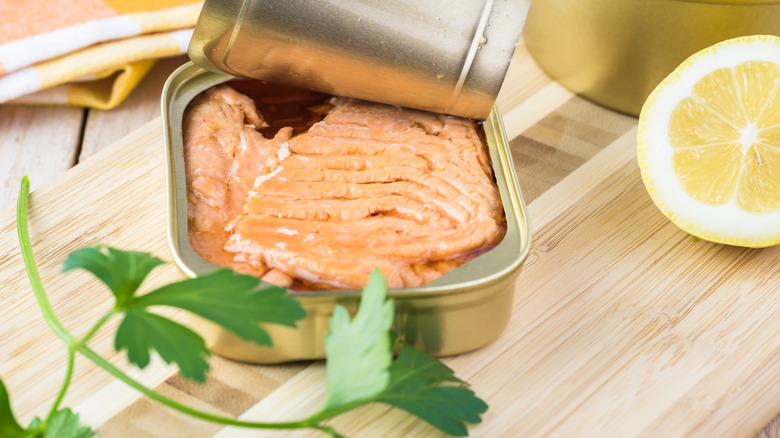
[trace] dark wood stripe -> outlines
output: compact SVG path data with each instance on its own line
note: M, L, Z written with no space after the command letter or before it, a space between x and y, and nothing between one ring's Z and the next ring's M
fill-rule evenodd
M530 203L551 187L559 182L585 162L636 125L635 118L616 113L580 98L576 96L564 104L510 142L515 167L526 204Z
M212 369L205 385L182 379L178 374L170 377L163 383L157 386L156 390L172 398L202 410L225 416L238 417L305 368L310 363L304 362L280 365L255 365L236 362L215 355L210 361ZM170 438L174 437L207 438L217 433L222 427L208 422L194 421L190 418L149 399L141 397L100 427L98 431L102 436L115 436L139 438ZM150 425L161 426L151 429Z

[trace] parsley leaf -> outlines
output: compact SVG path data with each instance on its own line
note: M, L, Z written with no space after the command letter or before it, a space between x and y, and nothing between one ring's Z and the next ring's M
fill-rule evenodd
M209 364L206 360L210 353L201 337L196 333L183 325L160 316L140 309L126 309L124 318L117 330L115 340L115 350L120 351L127 348L128 361L142 368L146 367L150 361L150 350L156 350L167 363L175 362L178 366L183 377L205 383L205 375L209 368Z
M456 377L451 369L429 354L420 351L405 343L400 354L390 367L390 383L374 400L386 403L405 410L428 422L448 434L458 436L466 436L468 432L464 422L475 423L481 422L480 414L484 413L488 408L487 404L476 396L473 391L463 386L438 386L443 382L465 383Z
M261 281L256 277L240 274L228 269L221 269L199 277L168 284L135 299L132 307L146 307L154 305L165 305L184 309L223 326L246 340L252 341L260 345L272 345L271 339L267 332L258 325L259 322L271 322L294 327L297 320L302 319L306 314L299 302L287 296L284 288L272 286L261 288Z
M147 311L148 307L160 305L183 309L216 323L246 340L267 346L273 345L270 336L258 323L267 322L293 326L306 315L300 303L287 295L285 289L273 286L265 287L259 278L234 272L228 269L219 269L205 275L168 284L143 295L136 296L137 289L152 270L163 262L149 253L125 251L103 246L83 248L70 254L65 263L64 271L82 268L91 272L103 281L116 296L116 309L125 315L116 333L115 346L117 351L127 350L129 361L143 368L149 364L151 350L157 351L166 362L177 364L183 377L203 382L209 367L207 359L210 354L202 338L196 333L183 325Z
M0 437L19 438L27 436L27 432L17 423L12 411L8 394L2 380L0 380Z
M43 434L43 438L89 438L93 436L90 427L79 427L79 415L74 413L71 409L65 408L54 413L48 421L46 428Z
M387 385L390 378L388 368L392 359L392 344L389 330L393 320L394 310L393 300L385 300L387 290L384 278L378 270L374 270L363 293L358 311L352 322L347 311L343 306L336 306L330 322L330 332L325 338L326 352L326 376L328 393L326 401L321 411L337 408L351 403L369 398L381 392Z
M144 252L126 251L104 246L94 246L79 249L70 253L64 263L63 272L67 272L78 268L84 269L92 273L105 283L116 297L117 307L121 307L131 300L134 294L147 276L155 267L164 263L161 259Z
M395 339L390 330L394 312L393 300L386 300L386 285L379 271L375 270L372 274L368 285L364 290L356 316L351 323L346 309L337 305L330 323L331 331L326 338L326 375L328 394L324 407L313 418L322 419L366 403L382 402L407 411L450 435L463 436L469 434L465 423L479 423L488 406L469 389L464 382L455 376L453 370L431 355L417 350L409 344L404 343L398 358L393 362L392 349Z

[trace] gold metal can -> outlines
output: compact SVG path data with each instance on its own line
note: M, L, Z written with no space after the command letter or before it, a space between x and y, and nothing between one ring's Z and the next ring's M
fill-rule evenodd
M530 0L437 0L394 2L378 0L342 0L334 3L312 0L206 0L194 32L189 49L190 58L197 64L210 70L332 94L481 120L488 117L505 77L522 30Z
M523 36L530 54L549 75L570 90L604 106L633 115L638 115L645 101L654 88L683 61L698 51L724 40L745 35L764 34L780 35L780 1L776 0L534 0L531 6Z
M409 342L436 355L451 355L476 349L495 339L507 325L511 314L516 278L529 251L530 229L526 208L518 183L499 110L495 107L483 125L486 142L507 223L507 234L496 247L423 287L389 290L396 307L394 329ZM189 243L187 225L186 177L183 150L182 124L186 105L202 91L235 78L231 75L209 71L190 63L173 72L161 93L165 136L169 213L169 241L175 261L182 271L191 276L206 273L217 267L197 255ZM318 291L302 292L288 291L289 295L299 300L307 312L307 317L294 328L271 324L264 324L274 342L274 347L262 347L246 342L229 332L201 319L192 319L193 327L203 335L211 351L233 359L257 363L272 363L325 357L324 338L329 329L328 322L335 305L342 305L354 313L360 298L360 291Z

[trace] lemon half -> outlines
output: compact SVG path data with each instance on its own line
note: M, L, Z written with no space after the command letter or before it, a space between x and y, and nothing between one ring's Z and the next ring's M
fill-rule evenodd
M640 115L638 134L638 159L644 184L656 205L669 219L686 232L709 241L748 247L763 247L780 244L780 37L757 35L724 41L701 51L690 57L656 87L647 100Z

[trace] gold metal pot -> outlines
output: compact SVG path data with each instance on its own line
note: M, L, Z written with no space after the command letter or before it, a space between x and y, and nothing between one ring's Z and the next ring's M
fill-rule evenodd
M780 35L780 0L533 0L523 34L528 50L543 70L568 89L604 106L629 114L638 115L648 95L661 81L689 56L720 41L740 36L759 34Z

